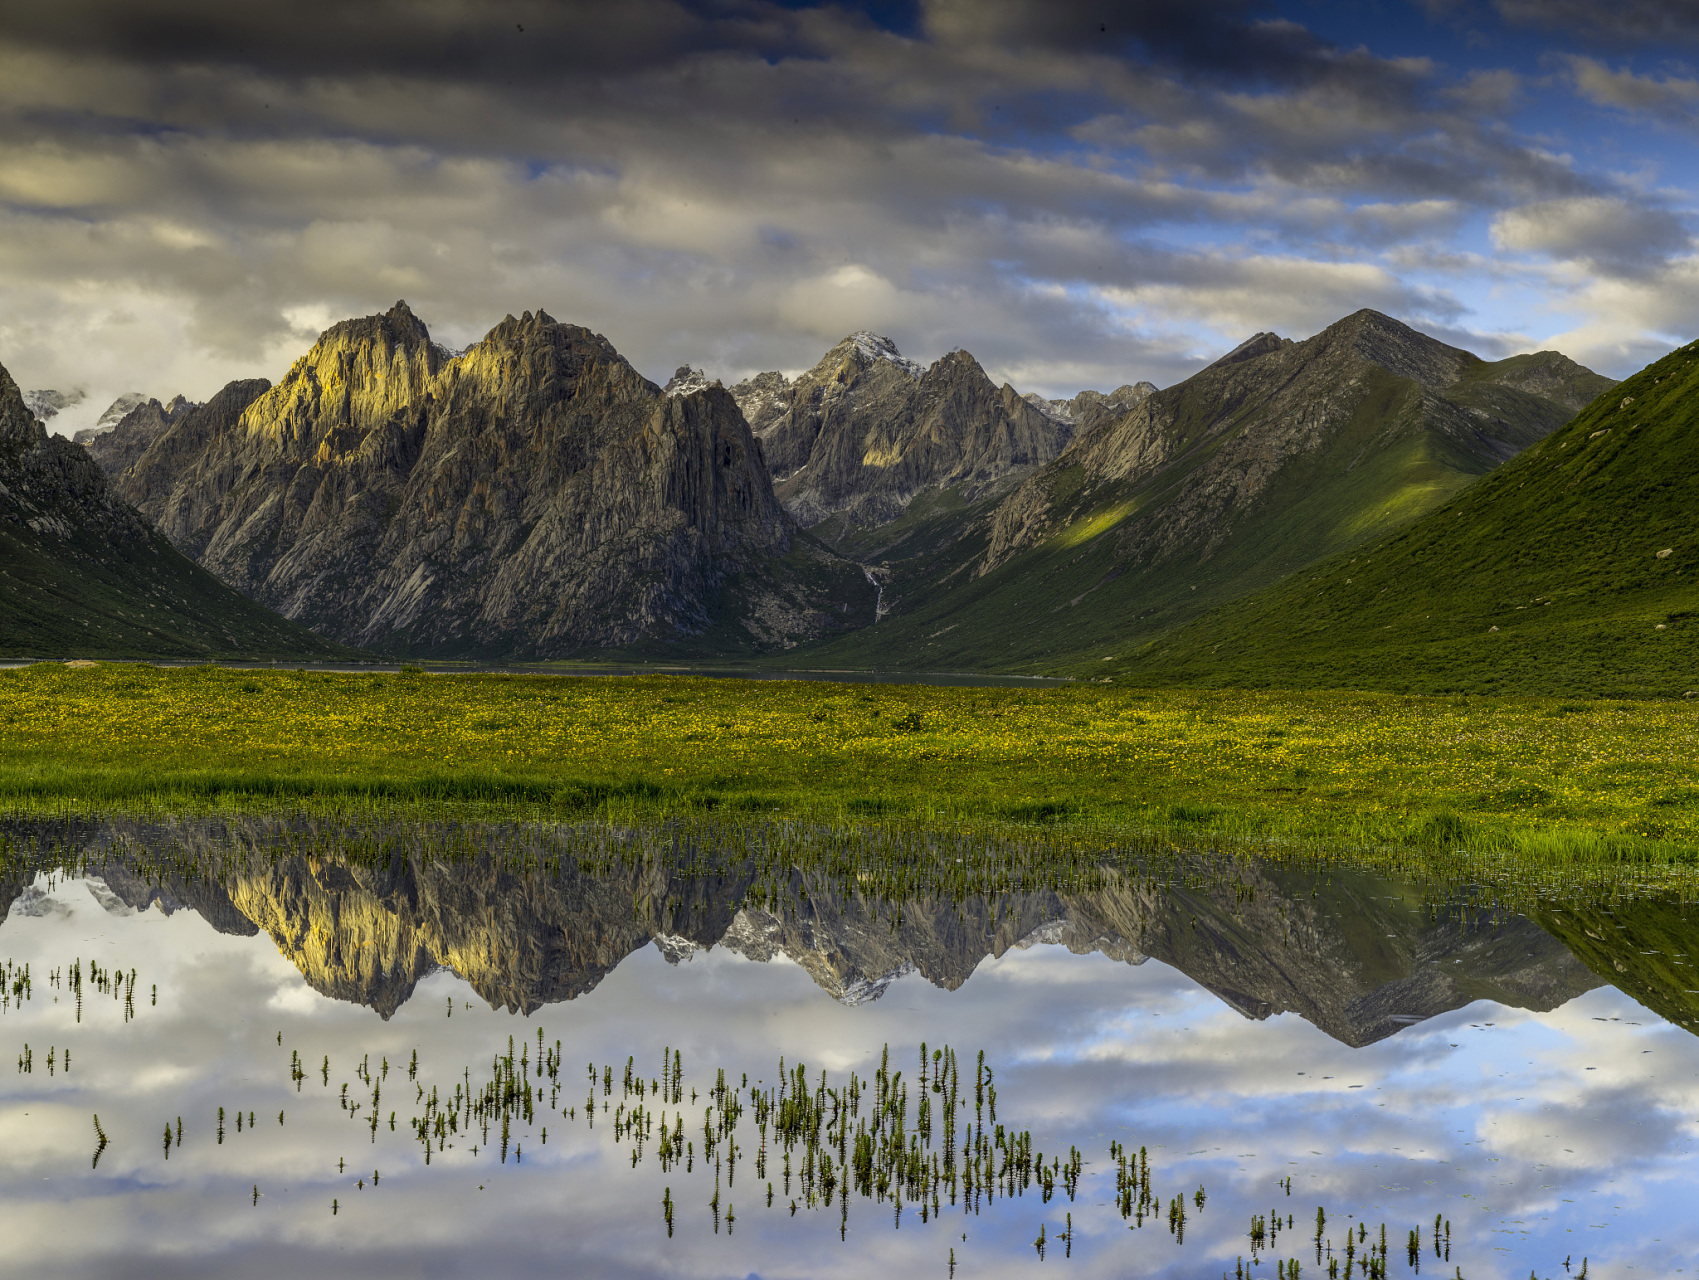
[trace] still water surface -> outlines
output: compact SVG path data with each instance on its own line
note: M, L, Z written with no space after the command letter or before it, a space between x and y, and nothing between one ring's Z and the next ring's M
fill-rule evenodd
M243 855L213 879L148 871L144 844L91 838L76 866L39 861L1 887L0 959L9 973L0 1025L0 1272L37 1276L941 1276L1129 1276L1344 1275L1348 1235L1357 1275L1378 1274L1383 1223L1387 1275L1495 1277L1680 1275L1699 1267L1699 1042L1682 1024L1696 999L1686 912L1666 901L1547 905L1528 917L1476 910L1469 891L1423 892L1375 876L1244 864L1214 888L1136 886L878 903L795 880L793 894L753 906L738 868L512 872L486 861ZM950 1179L936 1182L937 1202L864 1194L846 1167L884 1089L904 1104L899 1149L946 1167L941 1113L954 1099ZM785 1091L823 1101L825 1141L788 1148L755 1099ZM502 1078L530 1101L507 1106L508 1141L460 1102ZM864 1086L841 1156L830 1134L852 1072ZM1012 1151L1042 1152L1053 1190L1032 1173L998 1181ZM966 1151L987 1152L992 1185L964 1186ZM688 1163L661 1160L661 1129L690 1144ZM1128 1151L1137 1167L1130 1215L1119 1170ZM823 1146L837 1176L828 1204L816 1161ZM996 1120L976 1093L983 1050ZM929 1099L931 1141L917 1145L920 1097ZM625 1122L644 1109L642 1149Z

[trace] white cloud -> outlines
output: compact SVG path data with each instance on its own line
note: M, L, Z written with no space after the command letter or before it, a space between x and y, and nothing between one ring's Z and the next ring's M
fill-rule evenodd
M1490 227L1493 244L1501 250L1537 253L1560 259L1583 260L1600 268L1627 275L1662 263L1672 254L1688 248L1692 241L1680 218L1666 210L1638 205L1622 197L1595 196L1547 201L1505 210L1495 217Z

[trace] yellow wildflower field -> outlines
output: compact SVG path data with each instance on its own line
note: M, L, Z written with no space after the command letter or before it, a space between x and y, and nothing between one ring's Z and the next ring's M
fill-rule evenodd
M350 802L521 805L572 813L600 807L906 817L928 820L1085 824L1249 838L1494 849L1552 856L1690 858L1699 844L1699 707L1690 703L1429 697L1334 692L1144 691L1096 685L1035 690L687 678L388 674L41 664L0 673L0 791L12 809L121 809Z

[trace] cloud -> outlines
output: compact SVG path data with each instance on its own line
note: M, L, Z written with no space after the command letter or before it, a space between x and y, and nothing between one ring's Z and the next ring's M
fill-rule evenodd
M1612 44L1669 42L1688 43L1699 39L1699 14L1688 0L1492 0L1496 12L1508 23L1560 32L1585 40L1604 40Z
M1493 243L1502 250L1543 254L1554 258L1578 260L1614 274L1633 275L1664 266L1672 255L1688 249L1692 239L1681 218L1667 210L1634 203L1620 197L1586 197L1549 201L1509 209L1497 215L1490 226Z
M1135 3L927 0L896 24L843 5L636 3L619 7L520 0L386 0L356 7L312 0L287 12L193 0L70 0L10 15L0 37L0 298L0 357L28 387L83 384L205 397L230 375L278 376L319 318L371 313L404 296L447 342L469 343L507 312L539 306L603 332L651 377L690 361L723 376L808 366L849 327L878 327L922 360L965 345L996 375L1054 395L1146 377L1166 384L1256 329L1313 330L1365 304L1495 341L1492 321L1467 317L1479 283L1525 252L1626 277L1682 251L1675 218L1507 120L1527 85L1507 68L1407 55L1366 26L1359 41L1333 41L1256 0ZM1623 201L1642 247L1576 214L1589 201ZM1483 249L1466 237L1488 223L1502 236L1489 267L1447 266ZM1567 304L1586 296L1562 272L1523 280ZM1590 86L1629 74L1575 65ZM1680 96L1680 81L1664 78L1637 92Z
M1648 114L1683 123L1692 123L1699 112L1699 80L1667 76L1661 78L1637 75L1628 70L1613 70L1595 59L1577 56L1567 59L1576 91L1587 100L1597 105Z

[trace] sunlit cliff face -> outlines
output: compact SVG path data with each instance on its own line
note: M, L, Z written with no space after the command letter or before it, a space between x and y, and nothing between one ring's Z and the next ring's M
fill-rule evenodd
M1259 330L1301 337L1368 305L1490 356L1553 346L1605 373L1624 374L1695 325L1694 271L1682 184L1691 169L1693 81L1672 62L1693 48L1693 16L1673 3L1537 5L1488 0L1369 7L1212 0L1196 4L746 5L723 11L659 0L624 6L440 3L360 13L318 2L282 14L185 0L147 7L80 0L10 15L0 36L0 356L29 389L85 388L55 429L84 427L121 391L204 399L233 376L278 378L322 328L406 296L453 347L473 342L504 314L540 307L605 334L656 382L684 362L731 382L762 369L804 370L843 333L870 327L926 362L965 345L997 382L1058 397L1148 379L1165 386Z

